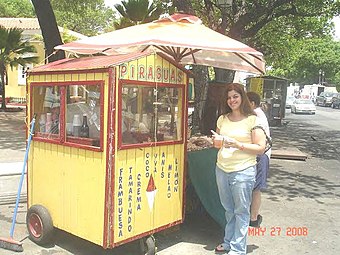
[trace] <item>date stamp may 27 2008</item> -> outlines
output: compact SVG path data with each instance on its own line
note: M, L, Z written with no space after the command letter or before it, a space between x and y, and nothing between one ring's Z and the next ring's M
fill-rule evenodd
M273 226L271 227L249 228L248 231L248 235L251 236L264 236L268 235L273 237L282 236L296 237L299 236L308 236L308 227L303 226L299 227L295 226L287 227Z

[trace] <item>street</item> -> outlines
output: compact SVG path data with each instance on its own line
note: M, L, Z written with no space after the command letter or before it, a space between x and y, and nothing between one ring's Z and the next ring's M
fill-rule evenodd
M337 218L340 210L340 186L339 182L340 148L340 110L327 107L318 107L315 115L300 115L292 114L287 108L285 121L286 125L271 128L274 148L288 148L295 147L309 156L306 161L271 159L269 186L262 198L261 214L264 218L260 230L250 230L248 240L248 254L257 255L266 255L317 254L334 255L340 253L340 222ZM173 255L186 254L195 255L214 254L214 247L222 241L223 231L203 210L198 210L191 214L187 214L183 225L155 234L159 255ZM64 254L94 255L101 254L131 255L140 254L138 241L127 244L110 250L106 250L81 239L61 231L56 232L56 244L52 247L39 247L28 239L25 224L26 205L21 202L14 236L14 240L23 240L24 254L30 255ZM1 137L0 162L10 162L11 148L11 139L14 141L15 161L23 154L24 141L21 137L21 145L8 134L14 129L4 125L4 113L0 113ZM13 209L13 204L0 205L0 237L8 237ZM13 252L0 249L0 255L13 255Z
M292 120L297 120L302 122L306 122L312 125L314 125L318 128L321 128L318 126L321 126L326 129L329 129L335 131L340 131L340 120L339 122L340 116L340 109L334 109L330 107L325 107L317 106L316 114L315 116L296 114L291 114L289 109L286 110L288 113L287 117Z

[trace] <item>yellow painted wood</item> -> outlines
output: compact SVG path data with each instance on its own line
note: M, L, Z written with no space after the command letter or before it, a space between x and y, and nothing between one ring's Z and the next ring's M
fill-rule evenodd
M41 142L33 141L28 164L29 168L29 205L36 204L43 204L50 210L54 224L57 227L99 245L103 244L105 205L106 164L107 124L107 118L109 106L108 95L108 73L97 72L95 73L78 73L61 75L33 75L29 80L45 83L49 81L70 81L105 80L104 93L104 118L103 135L104 152L98 152ZM112 170L114 194L109 198L113 200L114 212L108 211L109 215L113 214L113 227L114 233L112 242L116 243L146 232L162 227L182 219L183 207L184 153L184 144L172 145L153 146L142 148L118 150L118 136L114 137L115 154L111 155L114 163ZM116 81L118 85L119 75L124 65L127 71L121 78L145 81L170 83L171 71L173 75L171 83L185 84L187 75L183 73L183 80L178 79L181 71L167 61L156 55L151 55L147 57L125 63L117 70ZM151 175L155 183L154 201L149 204L148 197L151 191L147 191ZM118 100L115 100L116 118L114 134L117 135L118 125ZM115 86L117 96L120 87Z
M31 147L28 165L28 186L29 198L28 202L29 206L36 204L42 204L49 210L55 227L59 228L99 245L103 245L105 196L106 160L106 146L103 152L96 152L83 149L48 143L43 142L33 141ZM74 74L70 75L32 75L29 80L40 82L45 85L46 81L57 80L61 82L66 80L81 81L80 78L89 78L94 79L94 75L86 76L86 74ZM104 124L107 123L107 110L108 102L104 102ZM105 124L103 128L104 134L103 144L106 145L107 129ZM106 76L104 94L106 96L108 91L107 87L108 81L107 76ZM104 77L103 74L96 74L97 78Z
M170 63L168 61L164 60L163 59L162 74L162 82L167 83L169 83L170 79Z
M95 80L95 77L94 79L95 75L94 73L87 73L86 78L88 80Z
M56 74L52 74L51 77L51 81L56 82L58 81L58 75Z
M44 81L47 82L51 82L52 80L52 75L50 74L46 74L44 78ZM43 81L42 79L41 81Z
M80 73L78 77L79 80L86 81L87 79L86 80L87 74L85 73Z
M71 81L72 79L72 75L70 74L66 74L64 75L65 81Z
M60 81L65 81L65 74L58 74L57 76L57 80Z
M72 73L71 76L71 80L74 81L79 81L80 79L79 78L79 74L77 73Z
M138 64L137 60L132 61L128 62L127 70L128 76L126 77L130 80L137 80L138 70Z
M104 79L108 78L108 73L94 73L93 79L96 80L106 80Z
M155 82L161 82L163 81L162 76L163 78L163 61L164 61L166 60L162 60L164 59L157 55L156 54L155 61Z
M103 229L104 223L104 215L103 211L104 207L105 167L105 158L102 152L95 152L103 156L99 159L87 159L83 149L74 149L71 155L65 151L61 154L58 150L62 150L63 146L50 144L46 144L45 148L40 150L35 148L35 144L40 142L34 142L33 151L33 160L31 165L34 169L34 173L30 177L31 195L30 193L31 204L43 204L50 212L55 226L69 232L98 244L102 244Z
M256 92L256 93L260 95L261 99L263 98L263 93L264 79L262 78L251 78L250 81L250 91Z
M115 202L114 241L118 242L146 232L166 225L182 219L183 197L183 178L184 166L183 162L184 154L184 144L175 145L141 148L117 151L116 155L115 174L115 190L114 194ZM156 188L154 200L153 204L148 203L147 186L152 174Z
M155 80L155 74L154 76L155 70L155 58L157 57L156 53L155 55L150 55L146 57L146 64L145 69L146 67L145 73L146 71L146 80L154 82Z

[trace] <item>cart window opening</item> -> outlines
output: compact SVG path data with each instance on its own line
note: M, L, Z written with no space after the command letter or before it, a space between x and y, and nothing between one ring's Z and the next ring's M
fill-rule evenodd
M32 85L32 114L37 114L35 129L35 138L45 141L51 141L72 146L79 146L83 148L89 147L100 148L102 144L101 140L102 136L101 126L103 116L101 107L103 98L102 91L102 85L97 83L83 85L81 84L62 84L54 83L55 86L49 86L49 84L37 85Z
M71 85L66 88L66 124L66 141L69 142L82 144L94 146L99 146L100 140L100 93L100 85Z
M122 86L121 108L122 116L121 124L122 140L122 145L153 142L174 141L178 141L182 139L182 100L182 89L177 87L160 87L156 88L152 86L140 86L128 84Z
M37 113L37 117L35 127L36 135L40 137L51 139L59 139L60 127L60 88L56 86L38 86L33 88L33 113Z

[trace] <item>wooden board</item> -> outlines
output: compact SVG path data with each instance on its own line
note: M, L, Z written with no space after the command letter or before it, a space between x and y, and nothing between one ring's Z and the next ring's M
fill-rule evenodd
M302 152L298 149L294 147L290 147L288 148L284 148L277 150L272 149L271 158L280 159L284 159L299 160L303 160L305 161L307 159L308 155Z

